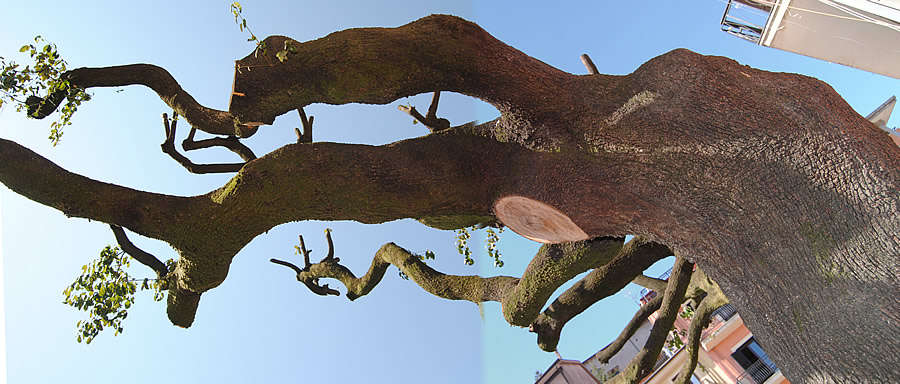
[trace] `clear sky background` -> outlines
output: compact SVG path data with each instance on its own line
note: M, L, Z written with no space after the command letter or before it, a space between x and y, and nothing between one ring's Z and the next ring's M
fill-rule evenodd
M75 324L84 314L62 304L62 291L114 236L105 224L70 218L0 188L8 377L10 383L92 382L97 383L215 382L392 383L531 383L556 357L537 348L534 335L503 322L498 305L486 304L482 313L474 303L440 300L398 276L394 268L371 294L352 303L342 297L319 298L295 281L292 271L268 262L271 257L297 261L292 248L301 233L317 259L326 252L323 230L332 227L338 255L350 269L363 274L380 245L392 241L412 251L435 250L438 259L429 263L446 273L520 275L539 245L506 231L499 244L507 266L497 270L481 250L482 232L471 239L477 265L468 268L456 252L452 232L432 230L409 220L379 225L307 222L282 225L255 239L234 260L229 277L220 287L204 294L193 328L186 330L172 326L166 318L164 303L153 302L149 294L139 295L119 337L104 333L90 345L75 343ZM652 57L680 47L706 54L726 56L760 69L808 74L828 82L858 111L865 115L900 90L897 80L751 44L719 31L719 21L726 5L720 1L594 1L550 3L543 1L360 1L243 1L244 14L256 35L284 34L302 42L350 27L401 25L432 13L452 13L474 21L505 42L560 69L577 74L586 73L578 55L588 52L602 73L627 74ZM198 101L210 107L226 109L235 61L255 48L234 23L229 1L79 2L6 1L0 8L5 16L0 24L0 57L25 63L27 58L17 50L38 34L55 43L72 68L150 62L167 68ZM14 140L73 172L138 189L178 195L203 194L226 183L228 175L191 175L158 149L164 137L159 115L168 109L153 92L141 87L91 90L95 98L79 110L58 147L52 148L47 138L50 121L26 120L11 107L0 109L0 137ZM380 144L428 133L395 108L402 102L426 108L430 96L426 95L383 106L309 106L306 113L316 116L315 140ZM559 349L564 358L583 360L613 340L638 306L622 292L591 309L565 327ZM443 95L439 113L455 124L496 117L491 107L462 96ZM295 139L293 128L299 125L296 113L283 116L248 141L259 156ZM176 255L166 244L132 235L134 243L164 260ZM197 161L237 161L227 150L190 154ZM150 270L134 263L133 275L151 277Z

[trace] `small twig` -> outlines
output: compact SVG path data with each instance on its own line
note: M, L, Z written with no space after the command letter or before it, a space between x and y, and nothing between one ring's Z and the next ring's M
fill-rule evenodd
M399 105L398 108L401 111L408 114L418 121L423 123L423 125L425 120L426 120L424 116L423 116L413 107L405 105Z
M177 117L177 113L173 112L173 120L170 126L170 121L167 114L162 114L166 138L161 147L162 151L170 156L190 172L199 174L214 173L227 173L239 171L246 163L205 164L196 164L192 162L186 157L178 152L175 148L174 142L176 130Z
M312 132L313 126L314 116L307 117L302 107L297 109L300 116L301 122L303 129L302 134L300 128L295 128L295 132L297 136L297 143L310 143L313 141Z
M305 285L314 293L321 296L325 296L332 295L339 296L340 292L334 289L331 289L328 284L318 285L318 278L313 279L305 280L300 281Z
M436 113L440 97L440 91L435 91L428 111L426 115L427 118L432 119L436 118Z
M157 273L157 277L161 279L168 274L168 269L164 263L154 256L136 247L128 238L122 227L110 224L110 226L121 249L136 260L152 269Z
M334 257L334 247L330 229L326 229L325 232L328 245L329 248L327 256L320 262L332 262L336 263L340 261L340 258Z
M450 128L450 124L449 120L441 118L437 118L436 113L440 96L440 91L435 91L432 101L426 116L422 116L416 109L415 107L403 105L399 105L398 109L403 112L408 114L428 128L432 132L438 132Z
M289 262L276 259L272 258L270 262L288 267L294 270L298 277L300 273L305 271L304 270L293 264Z
M307 271L311 266L312 265L310 261L309 254L313 251L311 250L307 250L302 235L299 235L300 249L302 255L304 259L304 271Z
M339 291L329 288L328 283L320 286L318 282L318 278L305 278L304 273L308 271L308 267L303 269L289 262L284 261L272 258L270 262L288 267L295 271L297 280L303 284L314 293L322 296L333 295L340 295Z

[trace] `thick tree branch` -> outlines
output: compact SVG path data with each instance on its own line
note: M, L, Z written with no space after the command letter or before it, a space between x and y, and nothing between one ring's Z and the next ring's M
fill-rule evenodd
M110 225L117 241L122 250L139 262L149 267L155 271L158 278L164 278L169 272L165 264L160 260L154 256L136 247L127 237L122 227L114 225Z
M397 28L364 28L341 31L317 40L300 43L283 36L270 36L263 41L270 47L282 46L288 40L298 51L281 64L275 57L275 49L264 55L258 52L238 61L232 97L229 110L243 121L256 121L270 124L276 117L296 108L313 103L341 104L350 103L385 104L404 97L438 91L452 91L480 98L497 107L505 118L501 120L498 128L520 131L508 138L518 140L519 134L526 135L533 141L546 136L537 126L551 120L558 121L563 110L557 106L573 104L581 97L604 99L603 92L609 96L611 113L621 101L611 90L617 86L614 76L595 75L596 86L606 80L605 87L594 87L584 94L572 94L572 77L497 40L475 24L453 16L433 15Z
M634 238L622 248L619 254L607 264L594 270L562 294L541 314L534 321L530 327L531 331L537 333L538 339L538 346L545 351L551 351L555 350L563 328L567 322L598 301L621 290L635 277L655 262L673 254L666 246L654 243L643 237L638 236Z
M131 85L144 85L155 91L166 104L186 119L191 126L209 133L242 137L248 137L255 133L259 124L249 124L240 122L228 112L211 109L201 105L189 94L183 90L171 74L163 68L148 64L133 64L128 65L98 68L79 68L68 72L64 75L72 85L82 88L124 86ZM46 104L56 103L45 108L52 113L64 98L58 97L51 97Z
M560 244L550 244L542 246L529 264L518 283L503 299L503 315L509 324L524 327L529 326L540 313L541 309L556 289L582 272L608 264L616 257L622 253L624 238L597 238L596 239Z
M181 289L200 293L219 285L226 277L231 258L254 237L277 225L291 221L312 219L329 220L351 219L374 223L409 217L429 220L451 229L494 220L490 215L492 196L509 159L520 147L460 133L444 132L439 134L380 147L329 143L290 145L252 162L224 187L205 195L188 198L153 194L95 181L66 171L29 150L9 141L0 141L0 181L19 194L72 216L83 217L128 228L136 233L168 242L182 254L179 266L189 267L180 278ZM484 163L472 163L469 159L483 159ZM283 188L286 186L313 186L302 188Z
M522 148L514 145L498 143L489 139L449 131L383 146L371 146L320 142L308 144L290 144L248 164L222 188L209 194L209 198L225 207L239 207L243 210L254 209L253 220L241 224L261 233L276 225L297 220L354 220L365 223L377 223L404 218L417 218L450 229L495 220L490 214L494 195L502 179L501 175Z
M208 209L212 203L196 199L151 193L97 181L65 170L50 161L12 141L0 139L0 182L15 192L34 201L58 210L70 217L82 217L127 228L143 236L171 241L177 239L187 231L182 226L197 220L198 212Z

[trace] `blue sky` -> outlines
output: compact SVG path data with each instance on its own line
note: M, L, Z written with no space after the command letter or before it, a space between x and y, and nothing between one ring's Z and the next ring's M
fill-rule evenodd
M161 380L232 383L253 382L529 383L556 358L538 349L533 334L502 322L498 305L486 304L482 313L475 304L437 299L391 271L373 293L352 303L341 297L318 298L295 281L291 271L267 262L272 257L297 260L292 248L301 233L320 258L325 252L323 229L332 228L338 255L352 270L364 272L379 245L391 241L413 251L435 250L434 267L447 273L519 275L539 245L506 231L499 242L506 266L497 270L482 253L473 268L464 266L453 242L454 233L429 229L409 220L374 226L345 222L303 222L279 226L254 240L235 259L227 282L203 295L196 322L189 331L173 327L166 318L164 305L139 295L120 336L102 335L89 346L75 343L75 324L83 315L61 303L63 290L101 249L115 240L105 224L70 218L0 188L8 379L10 383L103 382L151 383ZM586 73L578 55L588 52L602 73L627 74L650 58L681 46L701 53L731 57L755 68L807 74L828 82L864 115L900 90L897 80L747 43L717 30L725 4L720 1L588 1L549 6L547 2L400 1L389 2L355 1L241 2L249 25L257 35L285 34L304 42L349 27L401 25L431 13L452 13L474 21L505 42L566 72ZM71 2L16 1L3 4L4 20L0 25L0 57L25 62L17 49L38 34L55 43L72 68L146 62L166 67L202 104L226 109L234 62L254 49L235 25L227 1ZM0 110L0 137L14 140L76 173L142 190L181 195L203 194L224 184L228 175L191 175L158 150L164 136L159 117L167 108L151 91L137 87L93 91L94 100L82 107L56 149L48 142L49 121L27 120L7 106ZM395 108L400 103L427 107L428 94L383 106L309 106L306 113L316 116L315 140L380 144L428 133ZM564 358L583 360L612 340L637 307L624 293L600 303L566 327L559 349ZM493 108L462 96L443 95L439 113L455 124L495 117ZM295 114L287 114L248 141L260 155L294 140ZM164 260L175 255L165 243L132 236L134 243ZM236 161L230 153L192 153L198 161ZM471 240L473 252L482 242L480 233ZM149 277L149 271L137 266L132 274Z

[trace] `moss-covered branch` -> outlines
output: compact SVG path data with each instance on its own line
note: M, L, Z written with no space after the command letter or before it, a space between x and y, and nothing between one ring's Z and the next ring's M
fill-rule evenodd
M334 251L329 232L329 256L317 263L309 263L305 246L300 245L305 258L306 267L300 268L284 261L271 259L276 263L291 267L297 274L297 279L307 285L314 292L321 291L318 280L324 278L333 278L344 284L347 289L347 298L354 300L369 293L381 280L389 265L393 265L428 292L443 298L453 300L466 300L478 303L485 301L496 301L502 303L504 313L510 324L524 326L534 319L543 305L555 289L581 272L609 261L622 247L623 238L604 238L573 243L546 245L541 248L521 278L503 276L491 277L446 275L435 270L423 262L420 257L392 243L387 244L377 251L365 276L357 277L347 268L339 263L340 259L333 257Z
M562 294L541 314L532 323L530 329L537 334L539 347L547 352L555 350L563 327L570 320L598 301L621 290L638 275L655 262L672 254L668 247L650 241L646 238L639 236L634 238L622 248L620 252L608 263L594 270Z
M567 243L545 245L541 247L525 271L520 281L503 300L503 313L505 318L510 324L524 327L528 326L536 319L545 303L556 289L579 274L590 269L609 264L611 260L622 253L624 238L598 238L597 239Z
M520 116L538 119L548 118L551 113L545 100L556 99L553 105L566 104L560 97L573 97L563 86L570 76L499 41L475 24L454 16L432 15L398 28L362 28L340 31L319 39L302 43L283 36L270 36L262 42L270 47L281 47L288 43L294 48L283 63L276 58L277 50L270 49L266 52L255 52L237 62L232 99L229 110L242 120L271 123L275 117L297 108L313 103L342 104L349 103L386 104L403 97L442 90L461 93L480 98Z
M485 278L478 276L460 276L443 274L428 266L416 255L392 243L383 245L375 254L371 266L364 276L356 277L348 268L338 263L339 259L333 258L312 264L298 273L296 278L301 282L329 278L336 279L346 286L348 299L354 300L367 294L379 283L390 265L395 265L411 280L433 295L450 300L465 300L477 303L488 301L499 301L510 288L519 282L517 278L502 276Z

